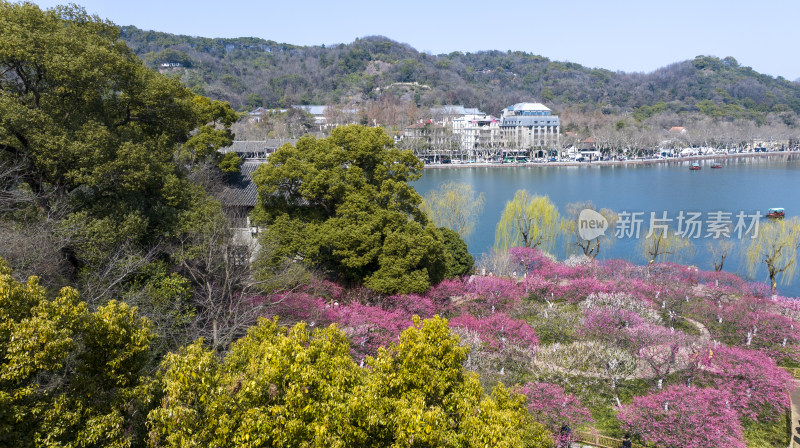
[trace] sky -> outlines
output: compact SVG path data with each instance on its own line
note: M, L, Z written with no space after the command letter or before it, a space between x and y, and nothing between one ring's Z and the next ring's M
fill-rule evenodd
M283 43L306 45L349 43L359 37L381 35L431 54L488 50L521 51L543 56L553 60L574 62L589 67L629 72L646 72L700 55L736 58L740 65L748 66L761 73L793 80L800 78L800 60L797 49L800 39L800 2L793 0L693 0L654 1L650 0L518 0L512 1L434 0L374 1L344 0L262 1L218 0L68 0L85 7L87 11L120 25L133 25L143 29L206 37L258 37ZM33 0L41 7L49 8L66 1Z

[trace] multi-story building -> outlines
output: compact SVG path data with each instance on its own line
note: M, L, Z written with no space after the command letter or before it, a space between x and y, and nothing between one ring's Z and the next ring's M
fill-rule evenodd
M425 121L413 124L405 128L404 137L407 147L413 150L414 154L422 160L435 163L455 158L460 160L463 156L457 137L450 128L437 123L432 120Z
M466 115L483 115L485 114L476 108L467 108L462 105L444 105L431 108L430 111L432 119L437 122L445 126L450 125L453 121Z
M499 119L490 115L467 114L452 120L452 131L459 139L459 143L462 151L469 155L469 159L480 159L487 160L496 148L503 147L502 142L499 123Z
M436 118L414 124L406 128L403 137L406 146L413 149L416 155L427 162L437 162L443 160L452 159L454 164L458 161L473 161L522 160L531 157L541 157L557 154L560 128L559 118L551 113L550 109L539 103L518 103L503 110L502 118L484 114L475 109L468 109L461 106L445 106L436 110Z
M557 146L559 142L560 126L559 117L552 115L551 110L540 103L518 103L503 110L499 126L501 131L503 141L506 148L526 150L545 149Z

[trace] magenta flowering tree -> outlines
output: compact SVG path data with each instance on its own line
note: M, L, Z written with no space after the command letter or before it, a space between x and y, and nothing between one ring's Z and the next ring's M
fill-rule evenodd
M601 280L591 277L580 277L561 281L551 284L550 291L553 297L562 299L572 303L577 303L584 300L592 294L599 293L607 293L613 291L613 286Z
M663 381L673 372L689 367L692 362L694 352L691 340L686 334L680 331L668 329L659 325L645 323L640 325L626 329L627 345L646 366L644 375L654 379L656 385L660 390L663 386Z
M653 264L648 267L650 278L653 283L666 284L694 285L698 283L700 270L695 267L678 264L670 262L662 262ZM673 283L677 281L679 283Z
M790 374L778 366L773 359L758 351L721 345L714 348L713 346L703 350L703 358L699 361L706 366L698 371L700 383L729 393L734 399L730 405L742 416L757 421L766 414L770 420L786 410L789 405L789 393L793 387L793 380Z
M467 292L473 294L490 302L496 303L504 299L517 300L524 294L523 289L517 284L516 279L500 277L475 277L464 285Z
M524 291L525 295L541 298L549 298L553 281L546 278L538 273L529 273L520 283Z
M645 321L636 313L625 309L615 309L608 307L592 307L584 310L583 322L577 333L582 338L594 339L612 342L626 339L626 329L636 326L642 325Z
M325 308L325 320L338 323L340 327L351 338L351 353L356 361L362 362L366 356L372 356L376 354L379 347L398 341L399 335L412 324L412 317L402 311L388 311L376 306L364 305L357 303L342 305Z
M703 284L708 285L712 285L723 288L728 288L732 291L741 291L746 282L735 274L723 271L700 271L698 274L698 281Z
M284 292L282 293L272 294L265 299L272 304L269 309L269 316L264 317L279 316L282 322L292 325L302 321L307 323L311 326L325 326L332 322L326 318L325 312L327 308L333 306L334 301L331 300L327 301L316 296L303 292Z
M525 272L530 272L536 270L547 270L557 264L550 258L541 251L537 249L525 247L513 247L508 250L508 253L516 263L518 263Z
M635 397L630 404L623 406L617 416L623 429L639 435L643 440L662 448L706 448L711 447L744 448L743 430L736 412L730 405L735 400L727 391L677 385L651 395Z
M452 318L449 323L451 327L464 328L476 332L486 346L494 350L499 350L511 344L531 350L538 344L538 340L534 328L522 320L512 318L504 313L497 313L480 319L470 315L463 315Z
M527 383L517 391L526 396L528 409L536 421L545 425L556 435L563 424L576 428L593 422L590 412L575 396L568 393L560 386L553 383Z
M453 332L461 337L461 342L470 348L466 363L466 368L480 373L482 383L488 387L493 387L498 381L511 386L523 380L530 368L538 342L534 329L524 321L512 318L503 313L496 313L479 319L471 315L463 315L452 318L449 323Z
M452 279L446 279L436 285L431 287L424 295L424 297L441 306L448 304L452 298L462 296L465 294L465 286L466 280L462 278L456 278Z
M555 263L548 266L547 269L543 269L536 271L550 278L559 279L573 279L582 278L588 276L589 272L586 266L580 265L577 266Z
M454 296L460 299L451 303L449 307L452 314L459 314L468 313L483 316L512 309L519 304L522 297L526 294L523 286L517 283L515 279L503 277L474 276L463 283L461 293Z
M771 297L773 294L773 292L770 285L766 283L756 282L749 282L744 285L743 292L747 295L758 297Z
M797 359L797 345L800 340L800 328L791 317L784 315L779 302L764 297L748 296L739 297L723 296L699 301L692 306L692 314L708 328L713 338L728 345L756 349L776 359L781 359L785 357Z
M426 296L422 296L415 294L404 294L400 295L394 295L384 299L382 308L407 314L410 323L412 315L417 315L424 319L432 318L434 315L442 313L443 309L439 304Z
M598 262L596 266L597 269L595 275L602 278L633 278L640 269L641 268L625 260L619 259L613 259L609 260L603 260Z
M612 285L609 287L615 292L620 293L624 293L641 301L655 304L657 298L662 292L662 287L655 285L640 278L626 278L621 276L616 278L611 279Z

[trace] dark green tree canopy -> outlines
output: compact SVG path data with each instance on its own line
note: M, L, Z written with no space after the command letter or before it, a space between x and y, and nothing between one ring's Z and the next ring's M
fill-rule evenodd
M299 257L308 263L322 268L349 282L363 283L372 289L383 292L400 292L423 291L444 276L443 237L420 210L421 196L407 183L421 177L422 163L410 152L394 148L393 140L380 129L352 125L334 129L329 137L322 139L307 136L300 139L296 146L286 145L270 157L269 162L258 169L253 177L259 189L259 203L253 214L254 221L268 227L265 237L282 249L277 252L282 256Z
M459 235L453 230L446 227L440 227L439 229L442 234L445 254L446 266L445 278L452 278L461 277L472 273L474 265L474 258L468 251L468 246Z
M0 1L0 107L0 166L14 166L17 178L3 181L3 188L29 192L41 216L51 216L57 206L69 239L83 241L95 246L90 234L123 236L133 243L142 244L174 235L184 212L206 196L201 189L187 181L185 173L192 163L208 160L216 164L222 159L215 149L231 143L232 137L227 128L237 117L227 104L198 97L177 80L157 73L144 66L119 37L119 28L74 6L43 11L32 3L15 4ZM181 158L182 166L175 163L175 156L179 151L192 157Z
M6 31L0 38L0 92L0 146L2 159L23 162L32 187L40 188L47 183L70 189L83 185L93 189L115 184L122 190L136 190L147 186L156 177L161 178L172 154L170 145L185 139L198 122L191 102L193 95L176 80L160 76L145 68L118 37L117 28L76 8L42 11L33 4L14 5L0 2L0 27Z

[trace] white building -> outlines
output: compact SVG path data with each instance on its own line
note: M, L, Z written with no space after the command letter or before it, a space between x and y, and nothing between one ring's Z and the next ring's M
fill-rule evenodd
M499 125L506 148L526 149L555 147L559 144L560 128L560 122L558 117L551 114L551 110L540 103L518 103L503 110L501 120Z
M467 114L452 120L452 128L453 134L458 135L461 148L465 151L477 153L481 153L481 150L495 148L501 146L500 120L493 116L480 114Z
M444 105L431 108L430 111L432 119L437 122L445 126L450 125L453 121L466 115L483 115L485 114L476 108L467 108L462 105Z
M313 116L315 125L321 130L327 124L326 115L325 117L326 105L292 105L291 107L295 109L300 109Z

